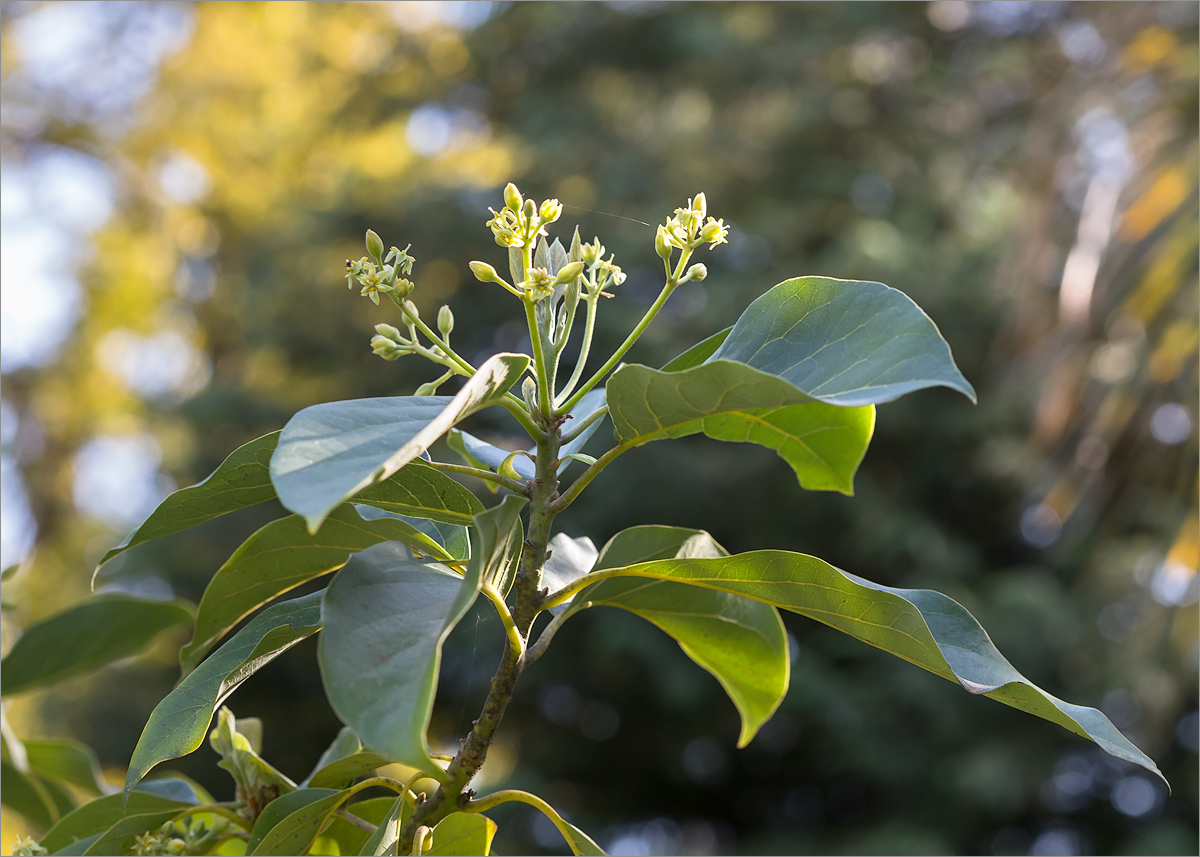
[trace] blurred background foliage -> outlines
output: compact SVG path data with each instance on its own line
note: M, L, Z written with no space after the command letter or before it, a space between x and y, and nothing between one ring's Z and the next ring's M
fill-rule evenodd
M943 589L973 610L1017 667L1058 696L1102 709L1164 768L1175 793L1052 726L980 699L821 627L791 618L793 685L778 714L746 750L736 751L737 716L718 686L658 631L616 610L581 616L564 628L549 655L526 675L489 766L489 781L538 790L615 854L688 853L1197 853L1197 4L1189 2L1103 3L41 3L0 3L3 189L3 563L25 562L5 588L4 637L87 596L92 565L170 489L203 479L235 445L280 427L295 410L324 400L409 393L435 370L370 355L371 326L390 317L341 285L344 259L360 256L367 226L417 256L415 301L427 317L449 302L464 355L527 348L513 301L470 277L467 260L504 261L483 225L506 180L567 205L562 230L600 236L630 276L604 308L598 347L615 346L658 291L652 224L700 189L734 232L709 259L709 279L681 290L630 358L655 366L726 324L772 283L803 273L882 281L908 292L938 323L981 400L975 409L942 389L884 406L853 497L804 493L769 451L691 438L629 453L559 523L600 543L625 526L652 522L705 528L730 549L801 549L885 584ZM16 701L7 712L22 735L69 735L91 744L118 780L147 715L175 681L177 638L151 655ZM231 698L234 711L266 720L266 756L299 779L337 731L308 644L280 659ZM244 538L282 510L260 507L133 551L98 577L98 588L198 599L209 576ZM501 634L482 612L457 630L448 647L433 734L452 747L480 704ZM560 852L555 830L531 810L498 815L505 852ZM222 797L231 789L208 747L175 765ZM517 428L498 419L474 428L501 441ZM4 850L24 823L4 816Z

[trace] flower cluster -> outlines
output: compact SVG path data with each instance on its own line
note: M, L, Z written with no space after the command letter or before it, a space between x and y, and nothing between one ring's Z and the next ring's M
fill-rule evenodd
M413 291L413 283L404 277L411 274L415 259L408 254L408 246L403 251L394 246L383 256L384 243L372 229L366 232L366 245L369 255L356 261L346 260L346 279L350 288L357 282L362 287L361 294L369 298L378 306L380 293L388 295L398 302L407 297Z
M676 209L674 215L658 228L656 238L656 252L664 259L669 259L674 249L692 250L707 242L712 250L718 245L727 242L728 229L721 219L708 218L705 195L701 193L689 201L687 207Z
M524 200L514 184L510 182L504 190L505 207L499 212L489 208L493 216L485 223L493 232L497 244L502 247L521 248L534 242L538 236L545 235L544 226L557 221L562 214L562 204L556 199L547 199L537 206L532 199Z

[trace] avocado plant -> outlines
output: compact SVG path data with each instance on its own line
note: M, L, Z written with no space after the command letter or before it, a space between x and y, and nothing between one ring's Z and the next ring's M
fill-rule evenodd
M591 607L619 607L657 626L722 685L741 718L738 746L745 746L779 706L789 685L789 649L780 609L806 616L987 697L1057 724L1158 775L1158 768L1097 710L1063 702L1026 680L997 650L982 627L961 605L939 592L887 587L805 554L766 548L732 555L703 530L649 524L617 532L602 546L555 531L555 521L585 490L620 491L603 477L610 464L636 447L694 434L769 447L792 469L802 489L848 493L872 436L877 405L937 385L976 399L933 321L908 296L883 284L809 276L783 281L753 300L737 320L659 368L622 362L674 293L708 276L695 253L725 243L728 230L699 193L657 227L654 245L665 277L658 296L616 350L595 362L591 347L600 309L626 277L600 242L550 240L563 206L554 198L538 204L510 183L487 225L507 255L507 276L482 260L469 263L476 280L510 293L525 313L532 353L499 353L474 366L453 347L454 314L443 306L431 327L411 300L413 256L367 231L365 257L346 263L346 281L378 305L385 296L398 312L395 324L377 324L371 349L385 361L415 355L435 364L440 375L409 395L322 403L301 410L282 429L238 447L205 481L170 495L104 562L145 542L275 497L292 513L255 531L214 574L195 612L193 638L179 651L184 678L153 710L132 756L124 788L64 813L26 853L118 854L488 854L497 827L486 813L503 802L522 801L547 815L574 855L603 854L596 842L537 795L509 788L480 795L473 787L523 673L544 654L565 622ZM284 651L316 633L323 689L345 727L305 779L295 783L260 756L261 722L237 718L222 704L239 685ZM444 640L481 596L494 609L505 631L487 698L453 756L435 753L428 735ZM145 779L155 766L198 749L207 734L235 783L232 800L216 801L181 779ZM502 411L529 436L524 449L503 449L465 431L461 424L487 408ZM281 595L326 575L326 587L297 598ZM429 451L441 439L459 461L434 460ZM612 437L598 457L584 448ZM8 661L37 658L13 649Z

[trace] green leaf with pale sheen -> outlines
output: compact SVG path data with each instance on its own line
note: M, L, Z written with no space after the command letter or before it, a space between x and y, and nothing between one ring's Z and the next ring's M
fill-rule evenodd
M395 761L441 776L443 769L430 758L426 735L438 678L442 643L475 600L481 584L478 565L469 564L465 578L436 562L416 559L403 545L392 542L374 546L353 556L334 578L326 593L322 609L323 632L319 647L319 660L326 693L335 712L355 732L366 747Z
M152 539L182 531L228 513L275 498L275 490L270 481L269 462L281 433L276 431L249 442L234 450L214 472L200 483L174 492L164 499L145 521L119 545L108 551L100 561L98 568L122 552Z
M93 795L100 795L111 791L102 777L98 760L93 750L83 743L68 739L30 739L23 742L31 772L45 779L55 780L78 788Z
M351 785L355 779L388 764L389 760L375 753L363 750L361 743L353 731L347 727L343 727L331 745L322 755L310 775L299 785L303 788L321 788L344 789Z
M61 784L39 777L34 774L20 771L6 760L0 764L0 800L6 808L21 815L36 829L44 831L75 807L75 801Z
M707 362L734 361L782 378L804 392L823 401L849 406L880 404L917 390L934 386L947 386L975 401L975 392L955 365L948 346L933 322L906 294L880 283L804 276L781 283L751 303Z
M368 838L358 852L363 857L379 857L396 853L398 827L402 827L407 819L408 806L403 797L397 797L391 804L384 816L377 820L371 818L377 825L375 832ZM350 811L359 814L356 805L350 807Z
M516 573L522 551L524 535L520 514L528 502L526 498L510 493L496 506L476 515L470 535L472 545L469 574L492 586L503 595L507 595Z
M410 462L389 478L367 488L354 497L354 502L371 506L409 517L431 520L446 524L469 526L474 515L483 510L483 505L476 496L454 479L430 466L419 458Z
M442 546L407 522L385 513L370 510L368 519L350 504L346 504L329 514L316 534L310 534L302 518L294 515L267 524L249 537L217 572L209 583L198 607L193 638L179 653L184 674L190 672L231 628L256 609L289 590L341 567L352 553L385 541L402 541L424 554L451 560Z
M26 629L3 659L0 669L4 697L47 685L93 670L142 651L160 632L192 622L192 610L185 602L147 600L121 594L102 594L90 598Z
M698 433L723 441L753 442L773 449L792 467L801 485L809 490L836 490L850 495L854 474L868 447L874 427L874 408L870 406L850 408L818 402L787 381L739 363L720 361L673 372L652 369L639 365L627 365L615 371L607 386L609 413L621 442L633 445Z
M488 855L497 827L492 820L478 813L452 813L438 823L433 829L433 840L431 848L424 853L430 857L474 857L474 855Z
M663 366L661 370L671 372L680 371L700 365L706 361L722 344L732 330L732 326L712 335L689 348Z
M40 844L51 853L58 853L76 841L103 834L128 815L132 817L160 813L171 815L187 808L190 804L135 789L130 795L126 807L122 809L122 795L114 794L94 799L65 815L54 824L40 840Z
M521 376L531 360L527 355L497 354L487 360L453 397L425 396L362 399L317 405L300 411L285 425L270 465L271 478L282 505L304 517L313 532L333 509L367 487L388 477L426 451L429 446L465 417L496 402Z
M200 746L216 709L242 682L282 653L320 629L320 605L322 593L318 592L270 606L254 618L193 671L156 706L143 730L130 762L124 793L129 797L134 786L158 763L188 754Z
M739 712L742 725L737 746L744 748L780 705L789 684L790 666L786 632L777 610L771 605L734 594L670 581L620 577L603 580L579 593L574 599L575 611L588 606L617 606L645 619L672 637L689 657L718 680ZM727 552L704 531L664 526L643 526L621 531L606 544L593 571L601 571L656 559L727 556Z
M1060 701L1025 678L1000 654L982 627L966 609L952 599L934 591L890 588L844 572L817 558L803 554L780 551L757 551L728 557L667 559L645 562L598 574L675 581L749 597L812 618L965 687L969 692L985 696L1050 721L1092 741L1113 756L1129 761L1163 777L1154 762L1124 737L1100 711Z
M247 852L254 855L297 855L306 853L322 828L333 814L351 795L343 790L312 788L297 791L273 800L256 822L247 845Z

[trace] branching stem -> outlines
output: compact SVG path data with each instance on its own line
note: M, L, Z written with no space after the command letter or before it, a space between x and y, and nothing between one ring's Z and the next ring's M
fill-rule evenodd
M459 474L473 477L499 485L519 494L525 495L527 493L525 483L496 473L492 471L468 466L431 461L423 462L439 471Z

